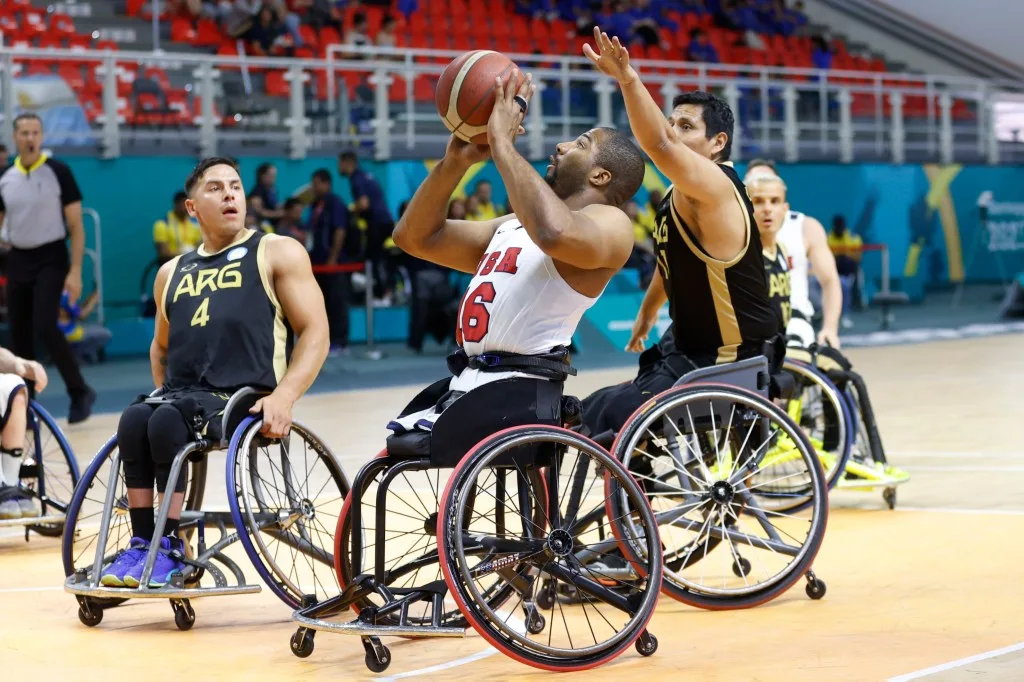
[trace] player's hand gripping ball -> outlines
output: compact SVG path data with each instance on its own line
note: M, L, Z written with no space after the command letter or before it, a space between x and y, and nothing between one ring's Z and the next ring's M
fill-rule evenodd
M517 74L516 89L526 81L526 77L506 55L490 50L478 50L464 54L449 64L442 73L437 84L435 99L437 109L446 127L460 140L480 145L488 144L487 127L495 102L495 85L497 78L507 83L515 70Z

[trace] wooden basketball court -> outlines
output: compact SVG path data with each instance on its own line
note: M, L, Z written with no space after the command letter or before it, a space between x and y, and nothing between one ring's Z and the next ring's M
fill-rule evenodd
M649 628L661 644L655 656L642 659L632 648L608 666L587 672L587 679L798 680L1024 680L1024 592L1019 585L1024 559L1024 446L1020 445L1024 415L1024 336L1007 336L849 351L849 355L868 382L890 461L912 473L912 480L900 488L897 511L888 511L878 493L834 492L826 537L813 569L829 588L823 601L809 601L800 583L776 601L749 611L703 612L663 597ZM302 680L369 679L359 638L318 633L314 654L300 661L289 651L290 611L270 593L195 600L196 623L192 631L178 632L166 600L135 601L107 612L101 625L90 629L78 622L76 600L64 591L59 541L5 529L0 537L0 660L6 679L105 679L129 675L152 681L193 679ZM340 457L349 478L382 447L386 424L420 386L308 396L298 405L295 416L326 440ZM470 630L465 640L386 640L394 659L384 678L504 680L548 678L552 676L507 659ZM66 432L83 467L116 426L116 415L103 415ZM570 381L570 391L579 396L632 375L629 369L586 372ZM212 456L205 507L225 510L223 453ZM229 551L254 581L257 576L236 544Z

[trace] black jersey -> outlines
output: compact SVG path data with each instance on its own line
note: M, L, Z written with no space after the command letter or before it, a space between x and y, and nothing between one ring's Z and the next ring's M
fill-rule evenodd
M706 253L672 203L672 188L668 191L657 211L655 236L659 270L665 283L678 350L700 366L749 358L765 352L765 343L778 334L778 319L770 301L762 262L760 237L755 225L753 209L741 180L731 165L718 164L734 186L736 200L742 207L746 233L746 246L731 262L716 260Z
M187 388L231 392L245 386L272 391L285 372L288 330L279 304L271 288L266 267L267 234L253 231L215 254L207 254L200 248L176 258L162 300L162 309L169 323L169 331L165 387L170 390Z
M782 244L776 244L773 255L763 250L763 260L765 274L768 280L770 301L779 318L780 324L780 331L784 334L791 317L792 309L790 300L791 292L791 280L789 258Z

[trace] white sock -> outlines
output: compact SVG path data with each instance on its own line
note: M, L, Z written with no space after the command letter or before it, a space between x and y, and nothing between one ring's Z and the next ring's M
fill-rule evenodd
M18 486L20 477L19 475L23 451L19 449L12 452L5 449L0 451L0 473L2 477L1 483L12 486Z

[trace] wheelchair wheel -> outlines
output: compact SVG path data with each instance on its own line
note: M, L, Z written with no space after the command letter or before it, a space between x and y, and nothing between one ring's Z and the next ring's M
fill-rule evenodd
M823 372L799 360L786 359L784 369L795 377L800 393L789 404L789 416L799 424L818 453L829 489L833 489L842 476L847 462L853 449L856 419L851 415L847 398Z
M50 414L37 401L30 401L24 453L20 474L21 486L29 491L40 505L40 517L66 515L76 486L80 477L78 463L68 442ZM64 528L64 522L47 522L28 526L29 529L47 537L60 537Z
M340 589L334 569L334 531L349 484L339 463L327 445L300 423L294 422L288 436L280 440L269 440L259 433L263 421L247 416L231 436L226 465L228 496L232 516L241 542L254 566L267 585L280 599L293 608L299 608L307 594L319 601L338 594Z
M635 412L613 445L613 455L643 483L659 524L665 560L664 591L679 601L710 610L755 607L785 592L809 570L824 537L828 509L827 488L820 461L800 428L778 407L754 393L728 386L704 384L679 387L659 395ZM643 545L628 540L641 535L620 494L608 496L607 514L631 561L647 559L633 548ZM800 506L808 507L802 514L786 511Z
M380 584L390 590L414 589L443 579L437 551L438 521L441 495L450 476L450 471L426 467L413 459L389 463L384 450L365 467L373 467L363 491L350 491L338 520L335 549L335 565L341 589L351 585L359 574L375 575L378 561L382 561L384 577ZM421 604L414 604L408 609L407 624L430 625L433 621L433 605L425 599ZM485 597L492 608L499 608L513 593L512 586L498 579L490 587ZM467 627L468 623L455 602L448 598L439 623L446 627ZM361 499L359 543L360 555L356 566L352 506L356 494ZM354 602L351 606L358 615L364 608L384 606L385 600L375 592ZM544 481L538 469L526 471L531 490L544 493ZM377 614L375 622L382 625L399 625L400 614ZM545 514L543 505L534 505L533 524L543 528ZM381 491L381 484L387 479L386 490ZM381 536L386 542L377 545Z
M119 551L127 547L132 535L126 484L118 452L116 435L104 444L87 467L74 491L67 514L62 542L62 559L66 577L83 568L88 578L95 581L92 575L97 544L100 540L105 501L111 493L111 464L117 459L113 480L112 503L103 553L102 566L108 565ZM205 491L206 463L204 458L197 461L189 459L186 464L186 484L184 510L194 511L200 509ZM98 599L88 598L102 607L115 605L125 600L119 599ZM159 497L154 494L154 515L159 504ZM190 528L183 531L187 539L195 529Z
M645 630L657 602L661 585L662 559L656 521L643 493L623 467L598 445L576 433L553 426L523 426L503 431L476 445L453 472L441 500L440 536L441 567L450 592L475 630L503 653L530 666L553 671L585 670L611 660L634 644L643 655L653 654L657 643ZM645 559L632 568L643 576L624 581L615 576L612 566L622 551L604 515L605 488L623 496L636 533L632 536ZM487 591L496 579L513 586L515 593L501 613L488 603ZM530 483L529 468L542 466L547 492L543 497ZM542 589L554 595L547 619L535 609ZM534 524L532 509L536 504L545 506L546 524ZM556 595L575 594L576 602L568 605ZM524 623L517 616L521 606L527 611ZM607 563L599 570L592 554Z

